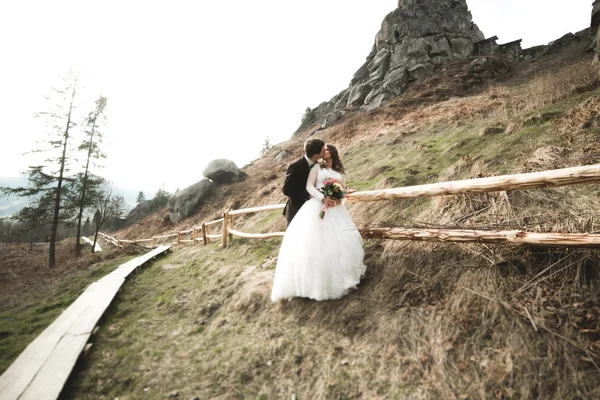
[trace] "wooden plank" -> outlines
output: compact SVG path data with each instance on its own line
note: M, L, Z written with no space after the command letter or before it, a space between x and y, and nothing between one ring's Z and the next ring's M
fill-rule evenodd
M85 243L90 244L88 245L93 246L93 241L88 238L84 236L80 237L83 239ZM99 243L96 243L96 245L93 250L94 254L96 252L100 252L102 251L100 246Z
M168 250L171 246L162 245L144 255L136 258L125 263L120 266L115 270L109 274L100 279L98 282L108 281L106 280L124 279L131 274L134 270L148 261L153 258Z
M236 230L229 229L229 233L239 237L248 238L262 239L279 237L283 237L285 234L285 232L276 232L260 234L248 233L241 232Z
M358 230L364 238L374 238L400 240L455 242L501 243L528 244L546 246L591 247L600 247L600 234L539 233L522 231L518 230L502 231L493 231L458 229L432 229L410 228L363 228Z
M0 400L17 399L30 383L62 337L72 324L74 320L78 318L84 313L98 286L90 285L70 306L61 313L57 319L53 322L25 348L17 358L0 377Z
M26 348L0 377L0 400L34 399L39 400L56 399L82 349L95 326L123 283L125 277L138 266L167 250L170 246L161 246L140 257L123 264L112 273L92 284L65 310L60 314L58 318L30 343Z
M229 212L229 215L238 215L242 214L259 212L264 211L282 209L285 207L285 204L278 204L274 205L269 205L256 207L237 210L233 210Z
M208 234L205 236L209 239L217 239L222 238L222 235L208 235Z
M479 193L510 190L539 188L551 186L560 186L600 182L600 164L530 173L499 176L437 183L399 188L385 189L350 193L347 197L347 202L358 202L377 201L397 199L440 196L470 193Z
M86 343L98 321L108 307L124 281L116 281L96 282L92 284L96 286L92 297L88 299L89 303L87 308L72 324L53 350L36 375L34 379L19 398L21 400L56 399L60 393Z
M38 372L34 380L18 398L18 400L53 400L57 399L90 335L75 335L69 334L62 337L52 353Z

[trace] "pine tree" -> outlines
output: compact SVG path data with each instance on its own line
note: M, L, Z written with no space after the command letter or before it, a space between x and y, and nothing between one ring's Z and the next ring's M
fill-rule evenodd
M145 202L145 196L143 191L140 191L138 194L136 202L136 204L140 204L144 202Z
M263 143L260 155L263 156L273 147L270 142L270 138L268 137L266 137Z
M172 195L168 192L162 187L156 192L155 197L151 200L150 207L150 211L155 211L164 207L167 205L169 197Z
M93 205L95 201L94 196L98 196L103 179L99 177L95 177L90 174L90 163L106 157L101 151L100 146L102 142L103 136L101 128L105 119L105 110L107 102L107 97L101 96L96 100L94 110L90 112L86 120L85 140L79 145L79 150L86 153L84 172L78 176L80 183L79 197L77 201L79 207L77 219L76 248L76 256L80 256L81 252L81 245L80 241L81 233L81 227L83 212L86 207Z
M0 192L11 195L34 197L33 205L22 210L17 214L16 219L31 227L35 227L45 223L51 223L48 264L51 269L56 265L55 248L59 223L67 218L65 213L73 210L61 203L65 194L69 189L67 185L71 180L65 175L69 170L68 166L72 153L69 146L71 137L75 126L75 117L76 97L79 81L78 74L70 72L63 80L62 88L53 88L54 95L48 98L51 103L49 111L37 113L38 118L42 118L50 130L47 134L51 137L46 143L48 147L44 149L37 149L32 152L47 152L51 154L46 160L46 164L30 166L25 174L28 178L28 187L10 188L0 188Z

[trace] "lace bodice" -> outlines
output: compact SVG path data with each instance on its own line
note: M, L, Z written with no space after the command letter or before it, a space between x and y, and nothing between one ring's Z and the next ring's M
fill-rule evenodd
M311 169L308 177L306 189L311 196L319 200L323 200L324 195L318 190L324 186L323 182L327 179L334 178L341 182L345 188L345 176L338 172L331 169L325 168L318 164Z

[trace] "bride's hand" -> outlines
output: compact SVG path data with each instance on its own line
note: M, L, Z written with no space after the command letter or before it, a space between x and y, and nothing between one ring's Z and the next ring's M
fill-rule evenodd
M354 189L347 188L346 191L347 194L350 194L356 192L356 190Z
M325 197L323 203L328 207L334 207L338 204L336 204L336 200L330 197Z

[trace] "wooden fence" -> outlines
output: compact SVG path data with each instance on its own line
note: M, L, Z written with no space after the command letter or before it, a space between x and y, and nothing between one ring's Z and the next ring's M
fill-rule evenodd
M357 192L352 193L347 196L346 202L371 202L376 201L490 192L595 183L600 182L600 164L529 173L444 182L406 187ZM535 233L518 230L505 231L460 229L378 228L359 228L361 236L368 238L403 240L462 242L531 244L553 246L588 247L600 247L600 234ZM205 246L211 240L221 240L221 248L226 248L233 236L256 239L264 239L284 236L284 232L258 233L246 233L234 229L235 216L246 214L283 209L285 204L278 204L235 210L225 210L220 218L174 234L155 236L149 239L120 240L101 233L101 237L114 245L121 247L126 244L136 243L151 247L162 245L180 245L189 243L196 245L201 241ZM211 233L212 226L222 224L219 234ZM184 238L190 234L192 238ZM163 242L170 239L168 243Z

